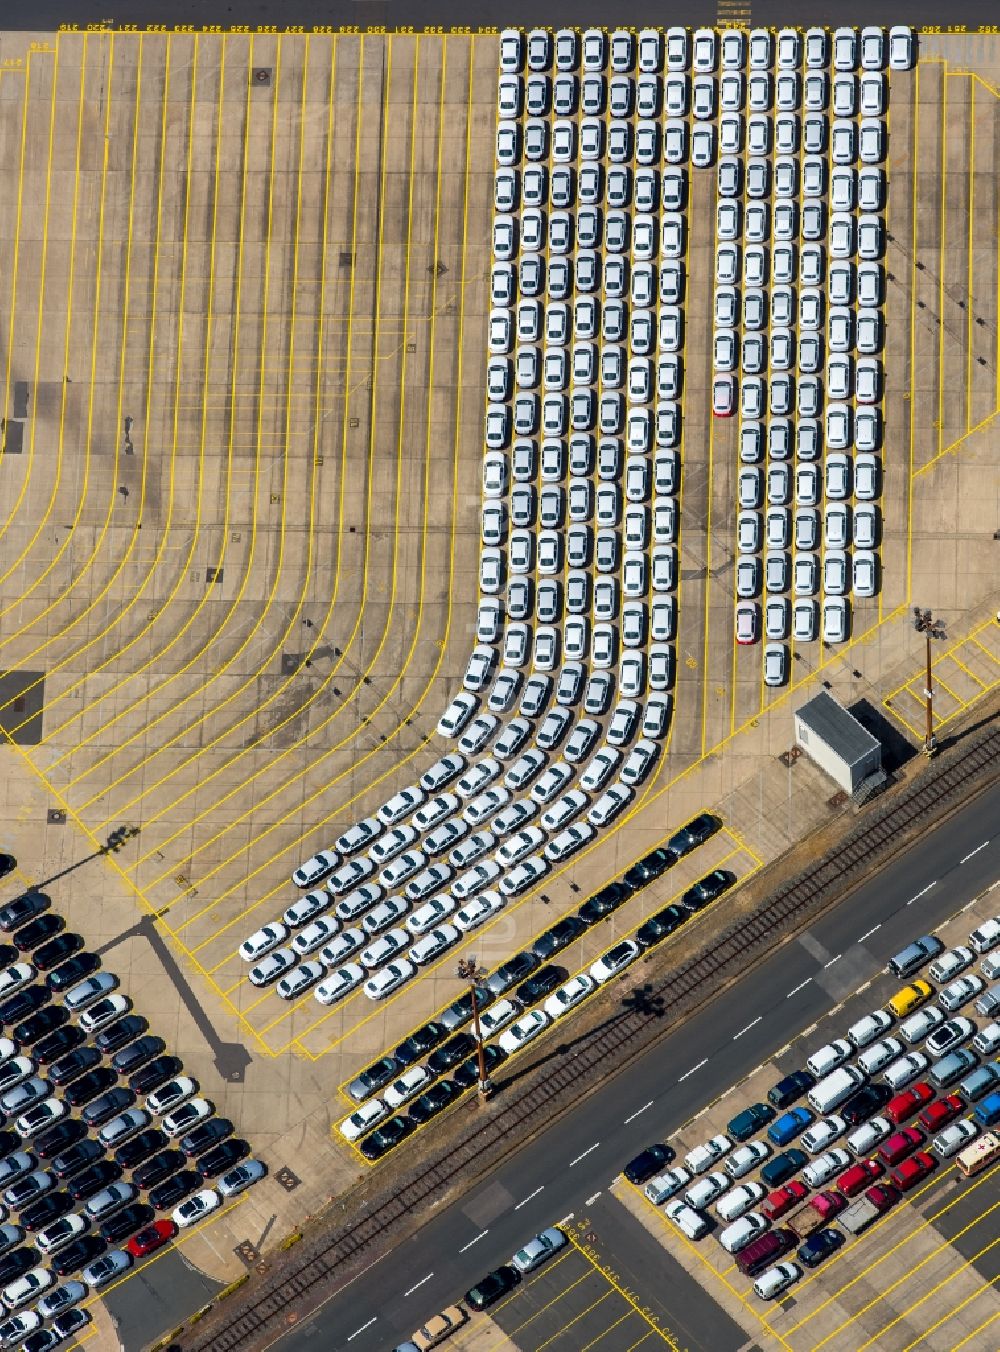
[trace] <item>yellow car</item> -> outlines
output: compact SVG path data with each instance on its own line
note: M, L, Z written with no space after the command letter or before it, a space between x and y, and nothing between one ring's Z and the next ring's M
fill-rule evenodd
M898 1019L903 1018L912 1012L933 995L933 989L925 980L918 980L899 991L888 1003L888 1010Z
M450 1336L467 1318L466 1312L460 1306L451 1306L431 1318L424 1326L413 1333L411 1340L414 1347L421 1350L433 1348Z

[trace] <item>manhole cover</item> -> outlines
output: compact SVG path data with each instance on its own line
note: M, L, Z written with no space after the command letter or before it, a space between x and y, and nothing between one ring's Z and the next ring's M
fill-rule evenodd
M301 1180L288 1166L284 1166L275 1172L274 1177L285 1190L290 1192L296 1189L301 1184Z
M47 812L47 822L50 824L66 824L66 812L58 808L50 808Z

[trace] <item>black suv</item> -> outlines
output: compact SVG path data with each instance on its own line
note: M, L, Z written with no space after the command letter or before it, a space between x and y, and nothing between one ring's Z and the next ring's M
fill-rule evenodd
M688 917L688 912L678 904L671 904L648 918L636 931L635 938L643 948L651 947L675 931Z
M78 1118L67 1118L46 1129L35 1138L34 1149L41 1159L49 1159L79 1142L87 1135L87 1127Z
M68 1023L70 1016L69 1012L63 1005L46 1007L27 1018L12 1030L12 1037L24 1048L46 1035Z
M48 1069L47 1076L54 1085L64 1085L85 1072L93 1069L102 1062L101 1054L95 1048L84 1046L71 1051L51 1064Z
M57 1178L64 1179L70 1178L103 1157L104 1151L99 1141L88 1137L71 1146L53 1157L51 1161L51 1167Z
M576 914L586 925L592 925L615 910L632 895L632 888L623 880L616 880L601 889L587 900L578 910Z
M486 985L494 995L501 995L517 982L531 973L539 964L539 957L532 951L526 950L516 954L510 959L499 966L486 980Z
M101 1066L83 1075L66 1088L64 1096L71 1106L79 1107L89 1104L100 1095L111 1089L116 1083L117 1077L110 1067Z
M14 1250L0 1258L0 1283L6 1285L22 1275L35 1265L39 1257L37 1250L29 1246L25 1246Z
M402 1066L406 1067L421 1059L447 1036L448 1029L440 1022L429 1021L404 1040L392 1053L393 1058Z
M367 1160L376 1160L385 1154L415 1129L415 1125L411 1119L397 1115L388 1119L361 1141L359 1148L362 1154Z
M729 870L715 869L684 892L680 904L686 909L692 912L698 911L708 905L733 886L736 881L736 875Z
M49 1260L52 1268L60 1276L67 1276L77 1271L106 1252L108 1246L106 1241L98 1235L88 1234L73 1242Z
M460 1092L450 1080L443 1080L433 1085L410 1105L408 1115L415 1124L423 1124L442 1110L460 1096Z
M136 1094L122 1086L116 1086L100 1097L87 1104L80 1115L90 1128L98 1127L120 1112L136 1103Z
M53 1192L45 1195L37 1201L22 1209L19 1217L21 1225L30 1231L35 1231L60 1217L73 1209L73 1199L65 1192Z
M21 953L28 952L65 929L65 920L59 915L50 912L40 915L15 933L14 944Z
M517 987L516 997L524 1005L532 1004L551 992L565 980L568 974L565 968L550 964L539 969Z
M136 1168L132 1176L133 1183L139 1188L149 1189L167 1179L184 1165L186 1159L179 1150L169 1149L154 1155Z
M162 1038L155 1035L145 1035L115 1054L112 1060L112 1065L119 1075L129 1074L165 1051L166 1045ZM126 1020L122 1019L116 1027L120 1027Z
M0 1004L0 1023L5 1024L16 1023L35 1013L52 1000L52 993L44 986L36 983L21 990Z
M625 1179L635 1185L644 1184L674 1158L675 1154L673 1149L660 1142L645 1149L626 1164L623 1171Z
M199 1155L231 1134L234 1129L233 1124L228 1118L213 1117L195 1127L192 1131L181 1138L179 1145L184 1154L190 1157Z
M129 1087L138 1094L145 1094L151 1092L182 1071L184 1065L178 1057L170 1055L164 1055L155 1058L130 1076Z
M68 1185L68 1191L75 1201L83 1201L110 1184L117 1181L122 1177L123 1171L119 1165L112 1160L102 1159L87 1168L76 1176Z
M51 899L44 893L37 891L28 891L0 908L0 930L7 932L13 931L34 917L49 909L51 905Z
M540 961L550 957L573 942L585 929L585 924L577 916L566 916L540 935L533 945L533 952Z
M874 1082L865 1086L849 1098L839 1110L840 1114L848 1126L859 1125L877 1112L888 1103L894 1092L886 1083Z
M428 1058L427 1067L433 1075L440 1075L453 1067L475 1050L476 1044L475 1040L468 1032L462 1031L456 1034L439 1048Z
M125 1047L148 1029L148 1020L137 1014L128 1014L97 1034L93 1043L103 1055L108 1055Z
M638 890L663 874L675 861L677 857L663 847L658 847L633 865L624 875L624 881L633 890Z
M39 970L46 971L65 961L84 947L84 937L74 932L64 932L40 946L33 955L32 961Z
M163 1131L153 1128L141 1132L116 1150L115 1159L124 1169L131 1169L140 1164L156 1151L164 1150L169 1144L169 1139Z
M700 814L669 839L666 848L675 861L702 844L720 829L721 821L710 814Z
M192 1170L183 1170L174 1174L149 1191L149 1202L160 1211L173 1207L193 1191L202 1187L203 1180L199 1174Z
M769 1090L766 1097L769 1103L780 1110L788 1107L809 1090L815 1086L817 1079L807 1070L796 1070L784 1078Z
M465 1294L465 1303L474 1311L481 1311L489 1307L519 1284L521 1277L514 1267L506 1264L489 1273Z
M77 953L48 973L46 980L50 989L59 992L66 990L101 967L101 958L92 952L83 951Z
M195 1167L203 1179L213 1178L235 1165L250 1153L249 1143L241 1138L231 1138L207 1151L196 1160Z
M32 1054L40 1063L48 1063L80 1046L86 1042L86 1034L75 1023L65 1026L46 1036L38 1042Z
M473 1056L461 1064L455 1072L452 1078L454 1083L463 1091L473 1087L478 1084L479 1076L478 1056ZM506 1059L506 1054L498 1044L491 1043L484 1046L484 1062L487 1076L491 1075L496 1068Z
M152 1206L143 1203L126 1207L112 1216L100 1226L100 1233L105 1240L112 1244L116 1244L125 1239L155 1218L155 1212Z

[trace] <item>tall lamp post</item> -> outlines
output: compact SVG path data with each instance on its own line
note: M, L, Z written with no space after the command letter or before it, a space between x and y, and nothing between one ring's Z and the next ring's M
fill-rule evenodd
M931 649L932 639L940 640L946 637L944 622L933 618L931 611L914 606L914 628L926 637L926 670L924 694L926 714L925 737L923 751L929 757L935 755L938 749L934 732L932 672L932 654Z
M484 969L479 967L475 958L471 957L467 959L460 959L457 968L458 978L469 983L471 999L472 1014L477 1042L477 1055L479 1074L478 1090L481 1101L490 1097L494 1090L494 1086L486 1071L484 1046L479 1017L477 982L484 974Z

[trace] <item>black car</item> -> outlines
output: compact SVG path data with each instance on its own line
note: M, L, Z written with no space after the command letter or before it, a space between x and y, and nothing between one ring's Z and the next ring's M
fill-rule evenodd
M78 1107L89 1104L99 1095L110 1089L115 1085L117 1077L111 1067L100 1067L83 1075L66 1088L64 1096L70 1105Z
M454 1031L470 1021L472 1017L472 994L470 989L443 1012L441 1020L448 1032ZM480 1011L492 1003L494 998L493 994L484 984L475 988L476 992L477 1006Z
M362 1102L393 1079L402 1068L393 1056L384 1056L360 1073L350 1084L347 1091L355 1102Z
M59 1179L69 1179L104 1156L104 1150L100 1142L92 1138L87 1137L59 1153L52 1158L50 1167Z
M233 1123L227 1118L214 1117L197 1125L193 1130L182 1137L179 1143L180 1148L186 1156L191 1157L199 1155L231 1134L234 1130Z
M818 1266L844 1243L844 1236L842 1232L832 1229L824 1229L812 1233L797 1251L797 1256L800 1262L807 1267L814 1268Z
M47 971L63 962L85 947L83 936L74 932L64 932L40 946L33 954L32 961L40 971Z
M17 949L13 945L0 944L0 968L6 969L10 965L19 960L19 954Z
M644 949L653 946L678 929L688 918L688 913L679 904L671 904L648 918L636 931L635 938Z
M155 1152L165 1149L169 1144L169 1137L161 1130L153 1128L141 1132L116 1150L115 1159L125 1169L131 1169L140 1164Z
M100 1159L73 1178L68 1185L68 1191L76 1202L85 1200L113 1182L117 1181L122 1177L123 1171L119 1165L112 1160Z
M184 1165L186 1159L179 1150L169 1149L154 1155L133 1171L132 1182L141 1189L149 1189L167 1179Z
M46 987L36 983L26 987L9 998L0 1005L0 1023L5 1025L16 1023L35 1013L52 1000L52 994Z
M51 1327L53 1332L57 1333L61 1341L65 1341L77 1335L93 1319L88 1311L78 1308L72 1308L58 1315L53 1321Z
M0 1160L4 1159L7 1155L22 1147L22 1140L19 1134L12 1130L0 1130Z
M734 885L737 877L731 870L715 869L686 890L682 897L680 904L687 910L695 912L705 907Z
M48 973L46 981L50 989L57 992L65 991L99 969L102 965L100 957L92 952L83 951L75 954Z
M38 917L17 931L14 937L14 943L20 953L25 953L55 936L65 929L66 921L57 914L49 912Z
M624 880L617 880L602 888L579 907L576 914L585 925L593 925L618 908L632 895L632 889Z
M70 1019L69 1011L63 1005L45 1007L13 1028L11 1035L23 1048L29 1046L47 1034L63 1027Z
M476 1040L467 1032L462 1031L456 1034L440 1047L428 1058L427 1067L434 1076L440 1075L458 1064L476 1048Z
M392 1055L399 1064L406 1067L421 1059L447 1036L448 1029L440 1022L430 1021L417 1030L396 1047Z
M40 1158L49 1159L74 1145L87 1135L87 1127L78 1118L66 1118L43 1131L34 1139L33 1148Z
M630 1161L623 1170L624 1177L631 1183L638 1185L646 1182L653 1177L674 1158L675 1152L669 1147L661 1143L649 1146Z
M21 1225L30 1231L35 1231L60 1217L73 1209L73 1200L67 1192L51 1192L21 1210L19 1217Z
M37 1263L39 1258L38 1250L30 1246L24 1246L14 1250L0 1258L0 1284L6 1285L21 1276Z
M108 1244L99 1234L87 1234L70 1244L48 1260L55 1273L62 1277L69 1276L106 1252Z
M51 905L51 899L45 894L39 891L28 891L0 908L0 930L10 932L49 909Z
M463 1091L477 1085L479 1081L479 1073L478 1056L473 1056L456 1069L452 1078L457 1087ZM491 1076L493 1072L506 1058L506 1054L498 1044L492 1043L486 1045L484 1049L484 1060L487 1076Z
M411 1119L397 1115L388 1119L361 1141L359 1148L363 1156L369 1160L377 1160L399 1143L402 1139L415 1129L415 1125Z
M808 1156L800 1149L793 1148L772 1157L760 1170L760 1182L769 1189L776 1188L785 1182L808 1163Z
M565 968L550 964L540 968L517 987L516 993L517 999L527 1006L537 1001L547 995L564 981L568 974Z
M731 1119L727 1125L726 1132L736 1141L741 1143L747 1141L758 1130L764 1127L773 1120L776 1114L773 1107L758 1102L750 1105Z
M0 853L0 877L4 877L17 868L17 861L15 857L6 853Z
M144 1203L127 1206L100 1225L100 1234L111 1245L117 1244L126 1239L136 1231L154 1219L156 1214L153 1207Z
M633 890L638 890L660 876L674 863L676 857L663 847L657 847L633 865L624 875L624 881Z
M442 1080L433 1085L413 1102L409 1108L408 1115L416 1125L421 1125L440 1112L460 1096L460 1091L448 1080Z
M183 1070L183 1062L175 1056L166 1055L157 1057L130 1076L129 1087L138 1094L150 1093Z
M526 950L516 954L510 959L502 964L486 980L486 985L494 995L501 995L517 982L531 973L539 965L539 959L533 951Z
M32 1054L39 1063L48 1063L82 1045L87 1040L84 1032L77 1024L69 1024L42 1038L36 1045Z
M489 1273L467 1292L464 1297L465 1303L474 1311L483 1311L517 1286L520 1281L520 1276L516 1269L510 1265L506 1264Z
M572 943L586 928L585 924L575 916L566 916L540 935L533 945L533 951L540 960L545 960Z
M111 1064L118 1074L123 1075L129 1074L165 1051L166 1045L163 1039L155 1035L145 1035L115 1054ZM104 1052L108 1051L106 1047L100 1045L97 1038L94 1043ZM119 1028L127 1020L123 1019L114 1028Z
M839 1110L846 1124L853 1127L859 1125L886 1105L893 1095L893 1090L884 1082L874 1082L865 1086L850 1097Z
M122 1086L116 1086L97 1099L88 1103L80 1115L90 1128L98 1127L120 1112L134 1104L137 1096L130 1090ZM96 1075L101 1072L91 1072Z
M200 1175L192 1170L183 1170L174 1174L149 1191L149 1202L158 1210L165 1210L175 1206L193 1191L202 1187L203 1181Z
M231 1168L249 1155L250 1151L249 1143L241 1138L230 1138L199 1156L195 1163L195 1167L203 1179L213 1178Z
M721 821L710 814L700 814L668 840L666 849L675 861L702 844L720 829Z
M784 1078L769 1090L766 1097L771 1105L780 1110L788 1107L809 1090L815 1086L817 1079L807 1070L796 1070Z
M94 1044L103 1055L108 1055L121 1049L144 1033L148 1027L148 1020L137 1014L128 1014L95 1036ZM155 1051L149 1055L156 1055ZM161 1050L165 1044L161 1044Z
M84 1046L73 1050L52 1063L47 1072L47 1078L55 1085L65 1085L85 1072L93 1069L102 1062L101 1054L95 1048Z

